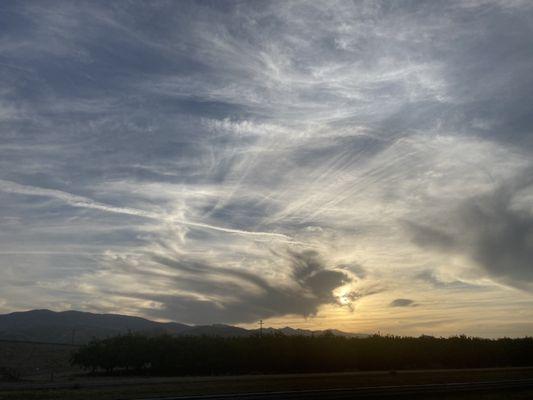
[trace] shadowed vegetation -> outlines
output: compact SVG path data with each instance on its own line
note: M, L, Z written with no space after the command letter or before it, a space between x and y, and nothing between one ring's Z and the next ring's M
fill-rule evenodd
M494 340L462 336L449 338L382 336L373 336L366 338L349 338L327 335L313 337L276 335L225 338L221 337L176 337L168 336L150 337L130 334L91 342L77 350L72 357L72 363L92 372L114 373L118 372L143 373L169 375L197 375L275 373L330 372L365 370L380 370L444 368L512 367L533 365L533 338L510 339L506 338Z

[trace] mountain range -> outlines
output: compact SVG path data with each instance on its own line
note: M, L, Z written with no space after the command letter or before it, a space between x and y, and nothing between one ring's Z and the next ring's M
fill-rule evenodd
M116 314L97 314L88 312L74 311L55 312L50 310L31 310L0 315L0 340L8 340L71 344L83 344L94 338L104 338L127 333L140 333L148 335L156 335L163 334L178 335L238 337L254 335L259 333L259 329L249 329L228 325L219 324L194 326L173 322L158 322L138 317ZM366 337L368 334L350 333L334 330L308 330L286 327L282 328L266 328L262 330L263 334L270 334L279 333L287 335L320 335L328 332L334 335L349 337Z

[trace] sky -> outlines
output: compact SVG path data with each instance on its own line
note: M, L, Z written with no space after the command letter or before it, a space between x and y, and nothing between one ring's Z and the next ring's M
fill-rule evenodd
M0 2L0 313L40 308L128 314L193 324L223 323L255 328L261 318L266 325L412 335L524 336L533 334L533 3L528 1L168 1L5 1Z

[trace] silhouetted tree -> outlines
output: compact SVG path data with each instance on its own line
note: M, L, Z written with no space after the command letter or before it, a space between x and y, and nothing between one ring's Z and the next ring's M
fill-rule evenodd
M462 336L448 338L384 336L375 335L365 338L348 338L327 334L319 336L288 336L277 333L270 335L226 338L222 337L167 336L150 337L129 334L101 340L95 340L77 350L72 357L72 363L88 370L109 373L119 370L125 372L145 372L169 375L194 375L257 373L319 372L362 370L382 370L424 368L450 368L528 366L533 366L533 338L510 339L506 338L494 340Z

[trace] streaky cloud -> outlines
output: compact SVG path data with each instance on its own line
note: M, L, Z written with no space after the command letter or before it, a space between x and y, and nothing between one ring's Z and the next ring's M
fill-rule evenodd
M164 221L200 228L208 229L226 233L250 236L264 236L283 240L289 243L298 244L303 243L293 241L289 236L279 233L250 231L221 227L203 223L182 220L168 215L126 207L117 207L95 201L89 198L54 189L49 189L23 185L17 183L4 180L0 180L0 191L25 195L51 197L63 201L71 206L75 207L88 208L108 212L128 215Z

